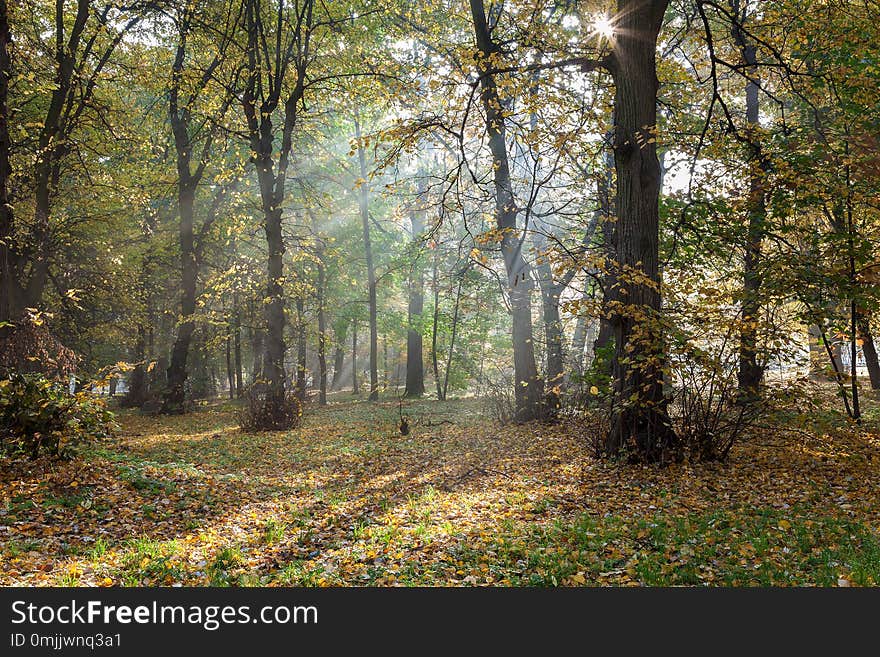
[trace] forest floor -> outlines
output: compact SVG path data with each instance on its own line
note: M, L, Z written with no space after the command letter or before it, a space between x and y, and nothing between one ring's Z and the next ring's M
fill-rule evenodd
M815 431L770 432L736 446L728 463L680 464L663 468L619 465L595 460L585 440L562 427L537 424L501 427L483 416L479 400L405 402L412 433L399 435L397 402L370 404L347 396L324 408L308 405L301 429L249 436L238 431L233 405L218 401L184 417L149 417L131 412L121 413L119 437L72 460L6 461L0 468L0 585L320 585L871 585L880 583L880 432L839 427Z

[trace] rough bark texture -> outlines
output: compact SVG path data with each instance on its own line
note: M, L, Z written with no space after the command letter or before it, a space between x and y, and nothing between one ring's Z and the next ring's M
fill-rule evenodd
M522 239L516 226L519 212L513 192L501 99L493 74L485 72L488 62L501 51L492 39L489 29L483 0L469 0L475 32L476 44L482 61L480 82L481 96L493 165L497 228L502 233L501 248L508 280L508 293L512 316L512 337L514 356L514 375L516 420L520 422L542 418L543 383L538 376L534 352L531 301L533 282L529 266L522 254Z
M653 462L670 460L678 453L678 440L669 420L663 390L663 338L659 321L661 309L659 263L659 214L660 168L656 150L656 104L658 84L656 73L656 45L668 0L619 0L616 18L614 54L611 66L616 88L614 108L614 149L617 180L617 302L613 317L615 348L613 363L614 401L610 430L604 445L606 455L623 456L635 461Z
M6 322L13 318L14 308L13 295L16 288L12 265L11 243L14 226L13 209L9 202L8 181L11 174L10 157L11 144L8 126L8 83L11 73L11 63L8 46L10 41L7 0L0 0L0 323ZM0 332L5 330L0 326Z

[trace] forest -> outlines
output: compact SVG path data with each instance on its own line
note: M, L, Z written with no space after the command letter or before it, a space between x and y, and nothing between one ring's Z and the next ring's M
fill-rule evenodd
M0 586L874 586L880 584L880 369L874 335L880 328L880 2L868 0L0 0Z

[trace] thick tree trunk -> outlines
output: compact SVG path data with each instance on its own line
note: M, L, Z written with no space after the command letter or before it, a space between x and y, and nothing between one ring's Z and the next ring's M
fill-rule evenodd
M267 263L268 280L266 290L266 297L269 301L266 305L266 322L267 328L263 372L268 388L268 396L274 404L284 405L286 377L284 366L284 358L286 349L284 339L284 327L285 321L283 287L283 255L285 251L282 232L282 216L280 208L276 211L266 212L264 225L269 253Z
M541 291L542 307L546 355L545 374L546 393L544 400L545 407L544 412L547 419L551 419L557 416L560 406L561 387L563 383L564 367L564 350L562 325L559 308L559 302L563 287L554 282L551 267L546 257L540 256L536 269Z
M425 394L424 376L423 339L421 330L424 307L424 282L421 264L419 259L415 258L412 265L409 286L406 377L405 398L418 398ZM420 208L412 211L410 218L414 244L418 244L424 230L424 210ZM423 199L420 194L419 203Z
M195 253L193 225L194 203L195 191L187 179L182 179L179 184L178 198L180 223L179 230L179 244L181 252L181 299L179 324L176 338L171 353L171 359L167 372L168 386L162 408L162 413L179 413L184 411L185 393L185 383L188 375L187 368L187 360L195 326L194 315L196 306L197 264Z
M355 116L356 139L358 143L357 150L360 174L359 203L362 225L368 281L368 292L370 347L369 364L370 386L369 401L378 401L379 395L378 372L378 339L377 316L377 299L376 278L373 260L370 232L369 205L369 186L367 180L366 156L361 140L362 135L359 119Z
M10 155L11 144L8 121L8 82L11 76L11 62L9 52L10 37L7 0L0 0L0 336L5 329L1 325L17 317L18 312L13 297L18 287L13 268L11 248L14 230L14 218L13 209L9 201L8 181L11 174Z
M868 318L863 316L859 322L859 335L862 341L862 350L869 376L871 388L875 390L880 390L880 363L870 327L870 322Z
M128 381L128 390L123 405L129 407L140 407L146 399L147 394L146 359L146 332L143 324L139 323L137 329L137 336L134 349L133 358L136 364Z
M664 354L662 328L660 321L661 305L659 263L659 215L660 169L656 151L656 104L658 84L656 72L656 45L668 0L618 0L618 12L615 18L615 40L612 72L616 88L614 108L614 148L617 179L617 229L618 305L613 317L615 348L613 364L614 382L614 407L604 452L613 457L624 455L631 460L645 462L665 462L678 455L679 442L670 422L663 390L663 370Z
M518 210L512 187L501 98L493 74L485 72L493 58L498 56L500 49L492 39L487 21L483 0L469 0L475 31L476 45L481 57L481 98L486 118L486 126L493 163L497 229L502 233L501 249L508 278L508 293L512 317L512 337L514 356L514 375L516 420L520 422L542 418L543 383L538 376L534 352L531 306L532 279L529 266L522 254L523 241L519 234L517 224Z
M322 406L327 404L327 375L326 352L326 324L324 304L325 286L325 272L323 264L319 264L318 269L317 295L318 311L318 353L319 375L319 402Z
M346 337L348 326L344 325L340 327L334 324L334 331L335 345L333 369L333 375L331 383L331 390L338 390L342 384L342 378L344 367L345 349Z
M343 347L337 344L334 351L333 364L333 375L330 388L333 390L337 390L341 384L341 377L344 366L344 362L345 352Z

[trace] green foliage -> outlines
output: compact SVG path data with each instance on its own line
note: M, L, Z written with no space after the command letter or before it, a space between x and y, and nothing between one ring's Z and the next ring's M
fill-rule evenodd
M103 402L89 393L83 392L71 395L62 387L39 374L13 374L10 378L0 381L0 445L3 451L13 453L28 453L33 459L43 454L52 456L67 455L86 443L111 436L116 427L113 413L107 410Z

